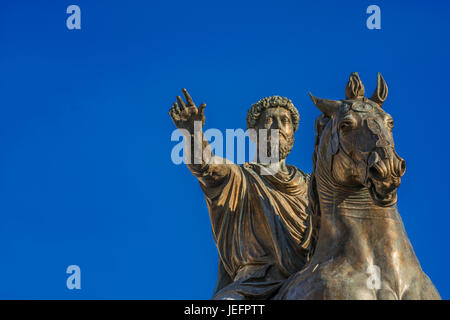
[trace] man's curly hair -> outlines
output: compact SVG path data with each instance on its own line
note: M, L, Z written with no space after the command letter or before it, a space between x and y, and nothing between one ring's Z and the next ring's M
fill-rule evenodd
M253 104L249 110L247 116L247 129L256 128L257 123L262 113L269 108L276 107L283 107L290 111L294 130L294 132L297 131L300 118L299 112L293 104L291 100L285 97L274 95L276 96L266 97Z

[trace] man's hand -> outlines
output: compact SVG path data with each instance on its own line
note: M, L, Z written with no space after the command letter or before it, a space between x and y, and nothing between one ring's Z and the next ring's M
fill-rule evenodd
M174 123L178 129L187 129L192 135L194 132L194 121L201 121L202 127L203 127L205 121L204 110L207 104L201 104L198 109L195 105L192 99L185 88L182 91L186 100L186 105L180 96L177 96L177 102L175 102L169 112L170 115Z

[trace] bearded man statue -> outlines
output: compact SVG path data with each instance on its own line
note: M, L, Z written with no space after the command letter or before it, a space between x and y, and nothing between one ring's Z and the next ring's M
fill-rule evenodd
M177 128L184 132L186 147L186 157L191 160L197 153L202 155L200 161L187 161L187 165L199 182L206 199L211 221L214 240L219 254L219 263L218 278L212 299L269 299L275 295L285 280L292 274L301 270L308 258L311 239L310 218L306 211L308 199L308 185L310 176L294 166L286 164L286 159L294 144L294 134L298 127L300 117L291 100L278 96L266 97L251 106L247 116L247 128L256 132L256 139L262 139L262 132L277 130L278 154L277 161L271 164L258 162L259 148L265 143L257 143L256 161L239 165L224 161L213 155L203 132L205 103L197 108L187 91L183 89L185 100L178 96L169 113ZM266 138L267 150L272 150L273 140ZM202 150L195 150L195 145ZM273 135L264 134L268 137Z

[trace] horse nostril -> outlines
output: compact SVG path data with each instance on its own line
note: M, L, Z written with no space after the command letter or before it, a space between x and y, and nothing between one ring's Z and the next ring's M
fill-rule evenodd
M377 167L373 166L372 165L369 169L369 172L372 177L377 178L378 178L378 179L383 177L383 175Z
M406 164L404 160L403 159L400 161L399 170L400 168L399 173L399 175L402 176L404 175L406 168Z

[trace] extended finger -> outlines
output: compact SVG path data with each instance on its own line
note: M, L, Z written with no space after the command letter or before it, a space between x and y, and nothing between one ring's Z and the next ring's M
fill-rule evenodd
M184 102L180 96L177 96L176 98L181 110L187 109L186 108L185 104Z
M169 110L169 114L174 121L180 121L180 115L175 111L174 111L175 109L173 108Z
M186 100L188 107L195 107L195 105L192 99L185 88L183 88L182 91Z
M206 105L207 104L203 103L199 106L198 111L198 113L202 115L204 114L204 110L206 106Z
M181 111L178 107L177 103L175 103L177 102L173 103L172 108L173 109L175 113L180 113Z

